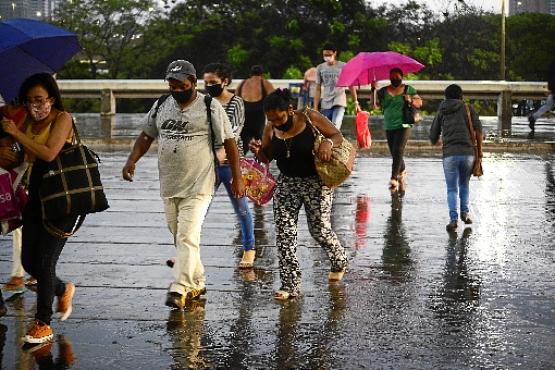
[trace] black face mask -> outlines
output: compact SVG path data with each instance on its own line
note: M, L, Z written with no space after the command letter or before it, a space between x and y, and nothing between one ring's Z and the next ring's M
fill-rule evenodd
M222 94L223 90L223 86L220 84L216 84L214 85L206 86L206 90L210 96L214 97L218 97Z
M175 92L177 91L171 91L171 94L178 104L183 104L189 101L192 96L193 92L193 91L192 87L191 89Z
M402 79L391 79L390 81L392 86L396 88L400 86L402 83Z
M293 125L293 116L291 115L289 115L287 121L281 125L279 126L275 126L275 128L283 132L285 132L291 129Z

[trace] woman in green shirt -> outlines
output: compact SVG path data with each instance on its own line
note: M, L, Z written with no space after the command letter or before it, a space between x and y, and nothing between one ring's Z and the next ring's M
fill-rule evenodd
M377 105L381 106L384 113L384 125L389 149L393 160L392 165L391 178L389 184L389 189L393 192L400 191L404 191L406 183L406 176L405 163L403 157L406 144L410 135L410 129L412 125L405 123L403 117L403 109L405 100L415 108L420 108L422 104L422 100L417 94L416 90L411 86L407 85L405 94L405 86L402 82L403 74L402 70L398 68L393 68L390 72L390 78L391 84L379 90Z

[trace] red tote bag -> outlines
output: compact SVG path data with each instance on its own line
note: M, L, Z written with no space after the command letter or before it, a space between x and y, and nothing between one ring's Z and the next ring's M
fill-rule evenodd
M370 131L368 127L368 121L370 113L366 111L359 111L356 116L356 136L359 149L366 149L370 148L371 144L371 136Z

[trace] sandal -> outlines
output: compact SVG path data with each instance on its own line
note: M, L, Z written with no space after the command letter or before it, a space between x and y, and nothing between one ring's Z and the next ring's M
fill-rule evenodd
M256 252L255 250L245 250L244 252L243 250L243 255L241 260L239 263L239 268L242 269L248 269L253 268Z
M282 301L284 301L296 298L297 296L297 294L291 293L287 291L281 290L279 290L274 293L274 299Z
M337 282L341 281L344 275L346 270L344 268L342 271L336 272L330 272L328 278L329 282Z
M397 180L393 179L391 179L389 183L389 189L391 192L395 192L397 191L399 186L399 182Z

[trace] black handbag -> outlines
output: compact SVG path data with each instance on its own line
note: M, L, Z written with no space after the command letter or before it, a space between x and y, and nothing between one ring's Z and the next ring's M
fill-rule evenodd
M41 183L39 189L39 195L41 204L43 224L46 230L51 234L60 238L66 238L74 234L81 225L86 214L104 211L109 207L100 178L98 166L99 158L95 153L82 144L75 124L73 121L74 139L72 144L66 144L55 159L50 162L44 162ZM73 216L78 218L72 231L66 231L59 229L54 226L56 220Z
M409 103L405 100L404 99L403 112L403 119L404 123L411 126L421 121L422 119L421 115L419 110L415 108ZM404 90L404 96L406 96L407 95L408 85L405 85Z

